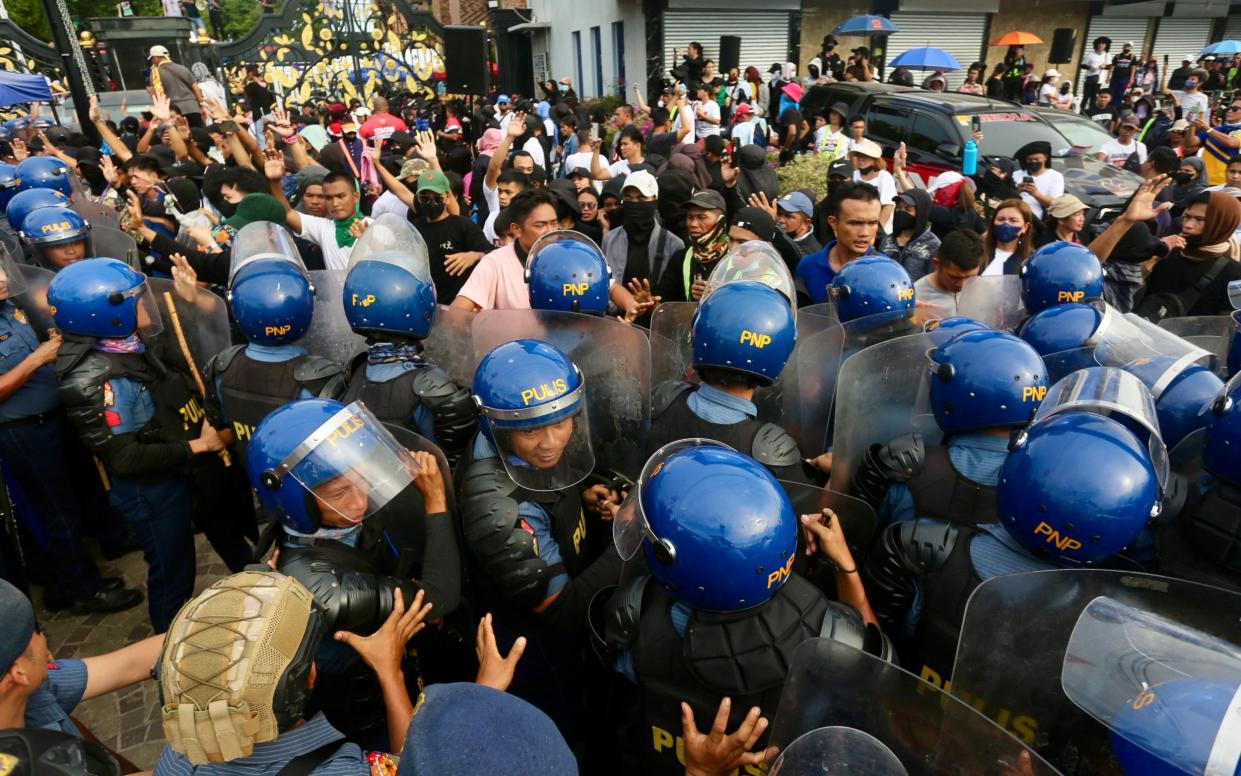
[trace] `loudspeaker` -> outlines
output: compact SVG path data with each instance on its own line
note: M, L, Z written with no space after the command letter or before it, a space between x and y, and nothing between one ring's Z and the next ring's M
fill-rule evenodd
M741 36L725 35L720 37L719 50L719 66L716 71L726 76L731 68L740 67L740 54Z
M1071 28L1056 28L1054 33L1051 52L1047 61L1051 64L1062 64L1070 62L1073 56L1075 37L1075 30Z
M463 25L447 25L443 27L444 61L447 94L463 94L484 95L488 90L487 45L485 28L481 26Z

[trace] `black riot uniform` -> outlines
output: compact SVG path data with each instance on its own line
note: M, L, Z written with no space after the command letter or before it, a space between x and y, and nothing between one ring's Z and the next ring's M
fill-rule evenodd
M1241 488L1219 478L1210 478L1208 488L1187 483L1182 475L1174 474L1169 481L1169 498L1165 499L1164 510L1155 529L1157 552L1156 571L1162 574L1241 592ZM1182 505L1175 504L1181 494L1185 497Z
M914 434L906 434L884 445L873 444L865 452L852 485L853 494L869 504L886 519L891 516L881 514L884 499L892 485L904 485L912 495L916 515L955 524L974 525L996 522L996 486L977 482L965 476L953 462L947 445L925 445L920 437Z
M468 390L459 386L440 368L423 362L420 357L403 363L404 368L380 371L388 364L369 365L367 353L355 359L343 400L346 404L360 399L373 414L385 423L406 428L432 440L443 450L450 464L456 464L477 429L475 408ZM430 416L428 424L418 422L427 411ZM389 379L380 379L381 374Z

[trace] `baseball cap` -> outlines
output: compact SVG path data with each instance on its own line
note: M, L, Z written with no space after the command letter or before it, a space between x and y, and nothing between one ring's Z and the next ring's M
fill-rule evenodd
M168 49L164 46L160 45L156 45L151 47L147 58L148 60L155 57L171 58Z
M706 152L718 155L722 155L727 147L724 138L720 135L716 134L714 135L708 135L704 140L704 149Z
M1175 132L1181 132L1189 128L1190 126L1189 122L1184 119L1178 119L1170 126L1170 131Z
M784 195L778 199L776 204L778 209L791 213L797 212L809 217L813 217L813 205L809 198L803 193L799 191L794 191Z
M429 165L424 159L406 159L403 163L396 178L403 180L407 178L419 176L429 169Z
M751 113L751 108L749 104L744 103L737 106L734 111L734 116L742 116L747 115Z
M33 606L27 596L6 580L0 579L0 614L6 626L0 634L0 670L7 670L19 656L25 652L35 631L36 624Z
M505 94L501 94L497 96L496 101L497 104L509 104L510 100L509 96Z
M340 128L342 134L352 133L356 133L358 130L357 125L353 122L342 122Z
M424 191L441 194L448 194L451 189L450 183L445 175L438 170L432 169L428 169L419 176L417 186L416 192L421 193Z
M626 179L622 191L625 189L634 188L644 197L649 197L658 196L658 184L656 178L649 171L643 170L632 172Z
M1059 71L1053 68L1049 68L1044 72L1044 77L1058 77L1061 75Z
M1195 62L1197 59L1197 55L1193 54L1186 54L1181 61L1186 62Z
M688 208L695 208L707 210L717 210L723 212L727 210L726 204L722 195L714 190L706 189L694 192L688 201L684 203L683 207ZM629 177L631 178L638 173L635 173ZM628 186L628 179L625 186Z
M580 204L577 199L577 190L575 185L571 181L561 178L551 180L547 187L548 191L563 204L566 208L576 216L581 214ZM562 208L557 208L558 212L562 212Z
M836 176L844 178L848 178L852 177L853 169L851 164L848 159L844 158L834 160L829 166L828 171L828 178Z
M876 142L868 139L864 139L852 145L849 151L851 153L855 153L875 159L882 159L882 150Z
M1069 194L1063 194L1053 199L1048 208L1048 213L1054 218L1063 218L1084 210L1088 209L1086 205L1076 196Z
M1136 117L1132 116L1128 116L1121 120L1120 125L1122 127L1131 127L1136 129L1140 127L1140 123Z
M776 226L774 220L768 212L758 207L745 207L738 210L733 217L731 226L746 230L754 234L761 240L769 241L774 237Z

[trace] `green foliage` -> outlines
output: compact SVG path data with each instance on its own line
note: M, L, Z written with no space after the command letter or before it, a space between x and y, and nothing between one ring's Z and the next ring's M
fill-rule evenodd
M5 8L14 22L25 31L38 38L50 43L52 39L49 24L42 0L5 0ZM93 17L116 16L118 12L116 0L66 0L66 5L73 20L74 26L77 30L85 29L87 20ZM135 15L144 16L162 15L162 5L160 0L131 0Z
M790 163L777 168L777 174L780 184L780 192L786 192L802 189L812 190L815 194L814 200L822 199L826 194L826 180L830 162L827 155L799 155Z
M221 0L221 12L224 19L224 27L223 38L227 40L235 40L245 35L253 28L261 14L261 8L255 0ZM281 5L278 1L277 8Z

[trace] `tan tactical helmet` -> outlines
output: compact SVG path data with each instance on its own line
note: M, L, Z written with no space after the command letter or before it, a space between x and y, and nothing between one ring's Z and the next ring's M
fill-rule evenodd
M160 688L164 734L171 748L196 765L234 760L251 754L254 744L273 741L301 718L308 691L306 685L323 627L322 615L310 591L297 580L274 572L241 572L219 581L182 607L170 627L157 668Z

